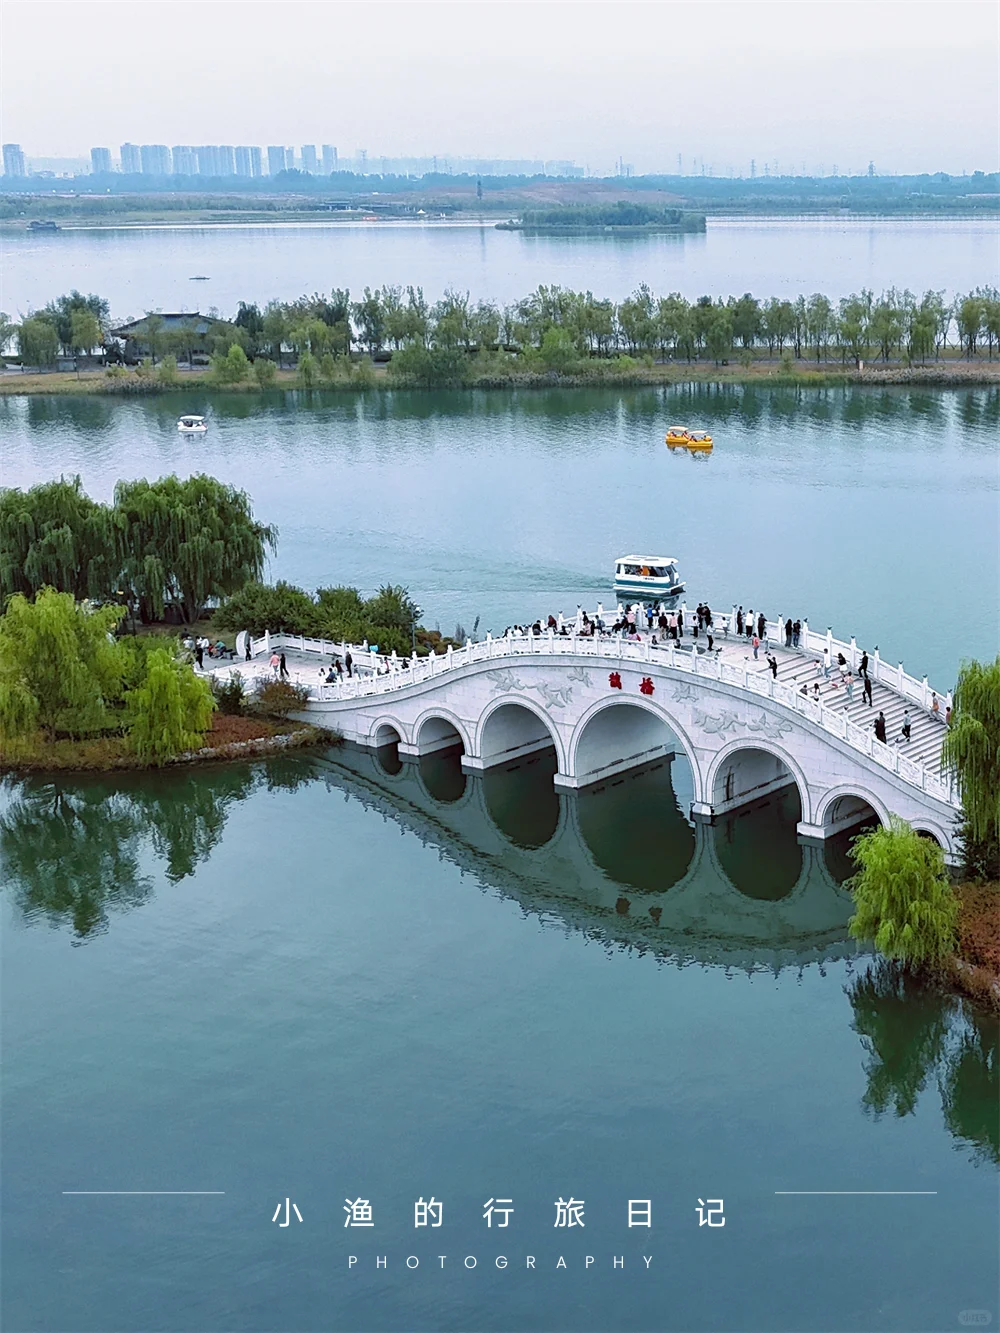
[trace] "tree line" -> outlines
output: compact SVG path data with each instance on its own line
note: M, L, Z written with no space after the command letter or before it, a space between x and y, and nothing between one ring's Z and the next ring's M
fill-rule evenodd
M471 361L479 378L503 377L518 368L571 373L596 362L675 361L749 364L761 357L861 364L872 359L920 364L954 350L968 357L992 356L1000 343L1000 292L988 285L948 301L942 291L926 291L922 297L893 288L877 296L868 288L835 301L821 293L796 298L700 297L692 302L676 292L660 297L645 284L619 303L592 294L544 284L522 299L504 305L450 289L434 303L416 286L366 287L356 301L345 288L265 305L242 301L231 320L212 317L202 333L195 318L169 329L157 313L147 315L140 338L130 349L111 335L107 300L71 291L17 324L0 315L0 346L16 337L22 364L52 366L60 351L73 356L100 346L110 359L149 357L151 361L193 362L196 353L208 354L218 383L237 383L254 373L263 385L288 363L297 366L305 384L346 374L355 351L389 364L402 381L449 383L468 377Z
M171 616L188 625L194 624L210 601L224 598L262 574L267 552L276 547L277 529L257 522L246 493L203 474L182 480L173 475L151 482L144 479L118 482L110 506L85 495L79 477L43 483L24 491L14 488L0 489L0 604L17 594L33 599L44 587L71 594L74 600L117 604L145 623Z

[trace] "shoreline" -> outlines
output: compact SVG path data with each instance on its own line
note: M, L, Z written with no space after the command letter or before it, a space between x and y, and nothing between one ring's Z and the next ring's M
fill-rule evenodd
M515 372L509 375L476 377L463 385L439 386L451 389L510 389L672 387L690 384L820 388L913 386L931 388L979 387L1000 384L1000 359L980 362L958 361L907 367L899 365L868 367L862 370L825 363L815 370L803 362L788 370L774 362L763 362L749 368L675 363L617 369L607 363L596 363L588 373L574 374ZM374 365L374 384L362 386L344 379L304 385L297 370L281 369L265 389L252 380L233 385L217 384L208 369L178 370L176 383L161 383L154 374L131 373L125 378L109 378L103 367L81 371L20 372L8 370L0 374L0 397L48 395L99 396L127 398L177 394L191 390L262 395L279 390L340 392L437 391L438 386L428 386L391 377L384 362Z

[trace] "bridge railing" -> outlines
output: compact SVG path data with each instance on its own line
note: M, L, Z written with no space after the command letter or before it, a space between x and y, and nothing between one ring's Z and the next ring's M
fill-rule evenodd
M877 741L870 730L851 723L843 711L831 707L762 672L695 651L693 642L689 650L671 641L665 644L630 641L621 636L597 637L549 632L514 634L467 643L464 647L412 660L406 668L394 656L378 659L378 670L366 648L285 634L267 635L252 646L268 652L290 649L323 655L351 653L360 674L342 678L335 684L319 684L310 688L311 696L321 701L340 702L392 693L475 663L543 654L593 658L613 666L617 662L655 665L724 682L773 701L807 719L914 786L947 803L957 804L950 782L938 772L909 760L897 748ZM893 669L878 678L894 689L902 678L906 697L917 700L916 681ZM828 635L810 639L840 649L839 642Z

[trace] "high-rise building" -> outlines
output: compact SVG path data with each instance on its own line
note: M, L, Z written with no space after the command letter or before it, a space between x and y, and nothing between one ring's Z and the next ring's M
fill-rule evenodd
M165 175L171 173L171 158L170 149L164 145L142 145L140 149L140 161L142 174L155 175Z
M301 149L301 167L303 171L312 174L318 174L318 159L315 145L303 145Z
M110 173L112 170L112 161L110 149L106 147L93 147L90 152L91 158L91 168L92 174L99 174Z
M235 148L231 145L219 145L218 152L219 175L228 176L232 176L236 174L235 156Z
M2 146L3 167L5 176L17 176L22 177L27 174L24 154L19 144L9 143Z
M192 176L198 174L198 166L197 151L193 146L175 145L172 150L173 168L173 174L177 175Z
M245 178L258 177L262 174L261 169L261 149L256 146L236 146L235 151L235 175Z
M141 158L141 152L139 146L129 143L123 143L120 150L122 174L138 174L142 171Z
M268 175L274 176L286 168L286 149L282 146L267 146Z
M198 174L212 177L222 175L219 150L217 146L209 145L197 146L195 151L197 156Z
M322 146L322 169L324 174L332 174L338 170L338 158L337 147L326 144Z

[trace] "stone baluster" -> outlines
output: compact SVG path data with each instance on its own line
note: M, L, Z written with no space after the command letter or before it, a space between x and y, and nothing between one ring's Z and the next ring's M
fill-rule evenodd
M804 618L801 622L802 626L800 638L800 647L805 651L809 651L809 631L808 620Z
M493 654L493 645L492 634L488 631L486 635L487 655L488 658L492 658Z
M856 637L852 635L850 641L850 663L852 672L856 671L858 659L858 655Z
M904 686L905 676L903 665L901 661L898 664L898 689L901 694L905 694L905 690Z
M928 678L925 674L922 679L922 687L921 700L922 706L926 708L928 704L929 691Z
M878 646L876 645L872 654L873 667L872 674L873 678L877 683L880 679L880 656Z

